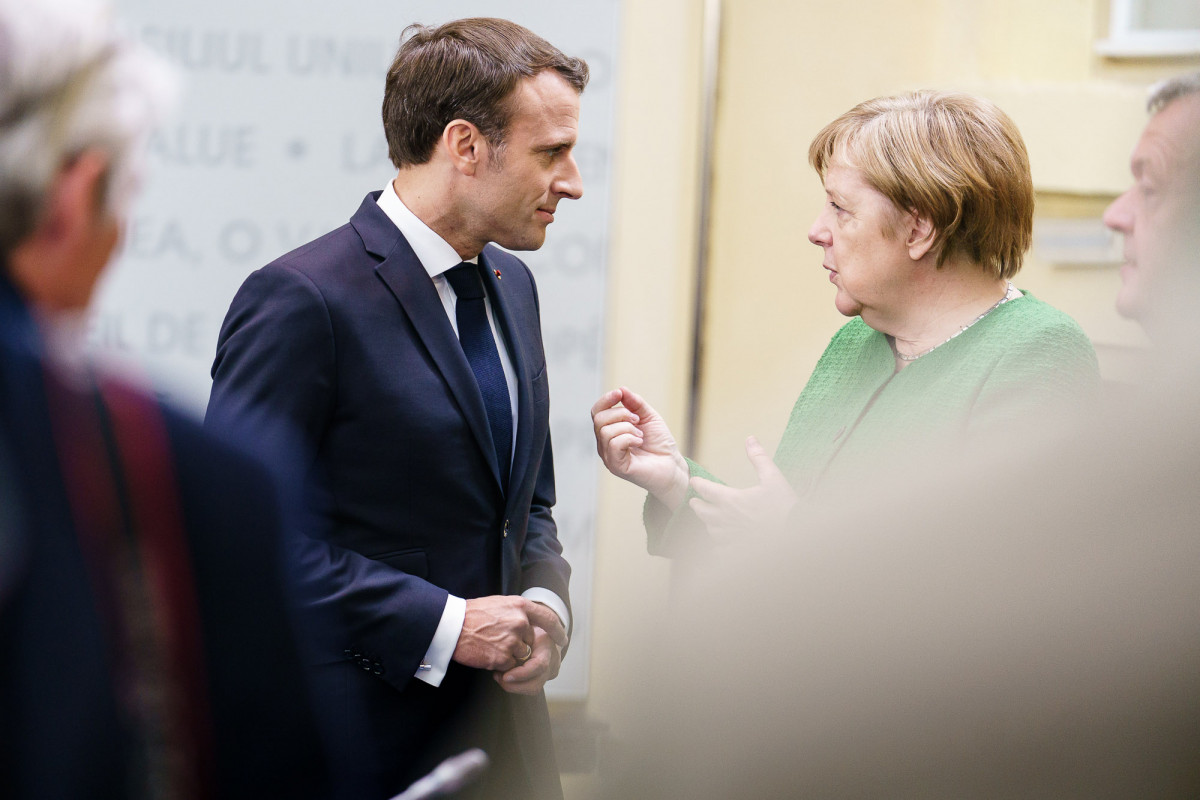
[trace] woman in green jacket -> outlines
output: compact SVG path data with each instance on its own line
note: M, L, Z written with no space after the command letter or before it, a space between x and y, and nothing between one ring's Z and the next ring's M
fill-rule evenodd
M992 103L966 94L917 92L863 102L825 127L810 144L809 161L822 178L828 201L809 231L809 240L822 248L838 311L852 318L833 338L796 403L773 461L752 438L746 446L761 483L745 490L722 486L681 454L665 422L641 397L624 387L605 393L591 409L598 450L609 471L648 490L646 521L651 552L671 554L701 526L717 538L736 529L780 522L800 498L832 480L850 478L897 446L920 452L1023 421L1053 405L1091 396L1099 381L1095 354L1088 339L1074 320L1011 284L1032 238L1033 190L1027 153L1015 124Z

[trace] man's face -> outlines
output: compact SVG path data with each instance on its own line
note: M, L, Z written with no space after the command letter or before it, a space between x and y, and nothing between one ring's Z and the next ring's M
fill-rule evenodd
M489 163L476 173L473 191L471 226L480 247L491 241L509 250L537 250L544 243L547 226L553 221L558 202L563 199L577 199L582 196L582 180L572 153L577 138L580 103L578 92L553 70L546 70L531 78L523 79L514 91L515 109L501 150L489 149Z
M1181 280L1193 278L1188 273L1200 268L1196 245L1197 218L1200 213L1200 149L1197 145L1200 128L1200 93L1178 97L1150 119L1133 152L1131 162L1134 184L1108 207L1103 218L1106 225L1124 236L1124 263L1121 268L1121 284L1116 303L1118 312L1145 325L1151 315L1160 314L1173 304L1172 296L1178 294Z

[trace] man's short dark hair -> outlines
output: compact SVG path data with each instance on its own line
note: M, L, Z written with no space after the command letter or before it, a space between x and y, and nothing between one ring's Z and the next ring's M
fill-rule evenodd
M449 22L435 28L418 24L410 25L401 36L402 42L387 75L382 113L391 162L398 168L427 163L447 124L457 118L473 123L492 146L501 147L513 112L511 97L520 80L552 69L580 93L590 78L585 61L567 56L536 34L510 21L494 18L469 18Z

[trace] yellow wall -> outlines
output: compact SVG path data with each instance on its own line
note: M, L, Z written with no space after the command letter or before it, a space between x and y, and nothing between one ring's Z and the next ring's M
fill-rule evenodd
M1126 185L1128 155L1145 121L1144 89L1159 78L1200 67L1200 58L1117 60L1095 56L1092 44L1107 33L1107 3L1102 0L862 0L854 4L725 0L710 239L711 275L707 297L699 446L694 455L735 484L752 480L742 443L751 432L773 448L793 402L829 338L841 323L817 248L806 240L807 229L824 199L819 182L806 163L807 143L824 124L862 99L913 88L960 88L990 97L1013 116L1027 138L1042 217L1094 217ZM686 421L701 111L701 1L627 0L625 11L607 354L609 384L626 383L646 395L682 435ZM645 554L639 491L604 474L601 481L589 718L614 725L610 736L619 747L621 687L606 679L614 665L653 655L627 651L622 634L625 625L664 599L669 565ZM1067 267L1042 262L1034 252L1016 283L1075 316L1097 343L1106 375L1120 378L1124 348L1140 345L1140 333L1111 309L1118 282L1115 266ZM733 657L739 644L734 634L699 644L698 657ZM571 798L589 798L596 788L589 778L568 775L565 785Z
M645 393L668 418L682 420L686 412L691 352L700 141L701 13L697 3L686 0L656 0L652 2L627 2L624 13L616 146L606 353L606 371L609 387L625 384ZM611 679L631 657L623 631L631 618L643 621L649 609L660 608L666 595L670 564L647 556L641 518L642 493L604 473L599 490L592 629L593 645L587 716L602 723L619 718L622 687ZM575 800L593 796L596 787L591 775L565 774L564 791Z

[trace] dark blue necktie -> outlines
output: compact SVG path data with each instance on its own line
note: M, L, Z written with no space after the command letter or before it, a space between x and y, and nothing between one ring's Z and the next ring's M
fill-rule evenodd
M512 448L512 411L507 383L493 334L488 322L484 299L484 288L477 265L464 263L444 273L457 296L456 315L459 340L475 377L483 399L499 466L502 482L507 482Z

